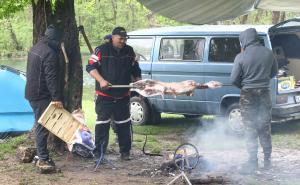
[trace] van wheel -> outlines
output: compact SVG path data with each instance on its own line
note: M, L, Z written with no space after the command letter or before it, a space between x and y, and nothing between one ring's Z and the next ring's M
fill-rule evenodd
M187 119L196 119L202 116L200 115L194 115L184 114L183 116Z
M150 108L149 108L147 103L142 99L144 98L136 97L132 97L130 100L130 116L132 123L132 124L137 125L144 125L149 121L150 115Z
M244 126L242 122L241 112L240 107L238 103L234 103L229 106L228 107L225 114L229 128L231 131L237 134L243 134L244 132Z

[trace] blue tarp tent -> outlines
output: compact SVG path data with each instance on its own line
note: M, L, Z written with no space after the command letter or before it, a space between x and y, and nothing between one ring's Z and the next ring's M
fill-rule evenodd
M15 69L5 66L0 65L0 88L1 86L0 95L0 140L10 135L14 135L26 132L31 130L33 126L34 122L34 115L32 110L28 102L24 97L24 93L26 78L24 73Z

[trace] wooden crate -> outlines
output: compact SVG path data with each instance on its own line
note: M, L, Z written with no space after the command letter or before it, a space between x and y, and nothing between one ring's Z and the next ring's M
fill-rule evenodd
M71 144L73 138L74 138L76 130L83 125L78 121L66 110L62 108L57 108L52 104L50 104L39 119L38 122L44 126L46 128L52 133L64 141L68 144Z

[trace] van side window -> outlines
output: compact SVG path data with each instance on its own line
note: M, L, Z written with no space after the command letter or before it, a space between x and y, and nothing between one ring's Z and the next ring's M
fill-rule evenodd
M226 37L222 38L212 38L210 42L209 51L209 61L216 62L228 62L233 63L235 58L238 53L240 53L240 45L239 38L237 37L224 38Z
M170 38L166 39L162 39L160 49L159 59L162 60L196 60L198 61L203 59L203 52L204 48L205 40L204 38Z
M151 58L151 53L153 45L153 39L151 38L130 38L127 40L127 44L132 47L133 47L135 53L137 58L137 60L142 61L149 61Z

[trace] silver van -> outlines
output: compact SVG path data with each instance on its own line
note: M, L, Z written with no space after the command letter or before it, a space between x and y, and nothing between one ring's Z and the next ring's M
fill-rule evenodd
M165 82L176 82L186 80L194 80L200 83L204 83L213 80L219 81L225 84L229 84L230 75L235 57L240 51L239 34L246 29L252 27L256 28L259 34L261 43L272 50L277 59L280 70L278 76L271 80L271 87L273 110L272 108L273 121L280 121L300 118L300 19L292 19L274 26L232 25L213 25L191 26L168 27L148 29L134 31L129 33L130 37L127 43L133 47L139 59L139 63L142 70L142 74L144 79L148 78ZM218 89L196 90L194 96L178 96L175 98L172 96L144 98L132 97L131 102L131 118L134 124L159 123L161 112L181 114L188 118L197 117L203 115L221 115L227 117L229 126L234 130L238 130L242 129L239 105L240 90L232 86L227 86Z

